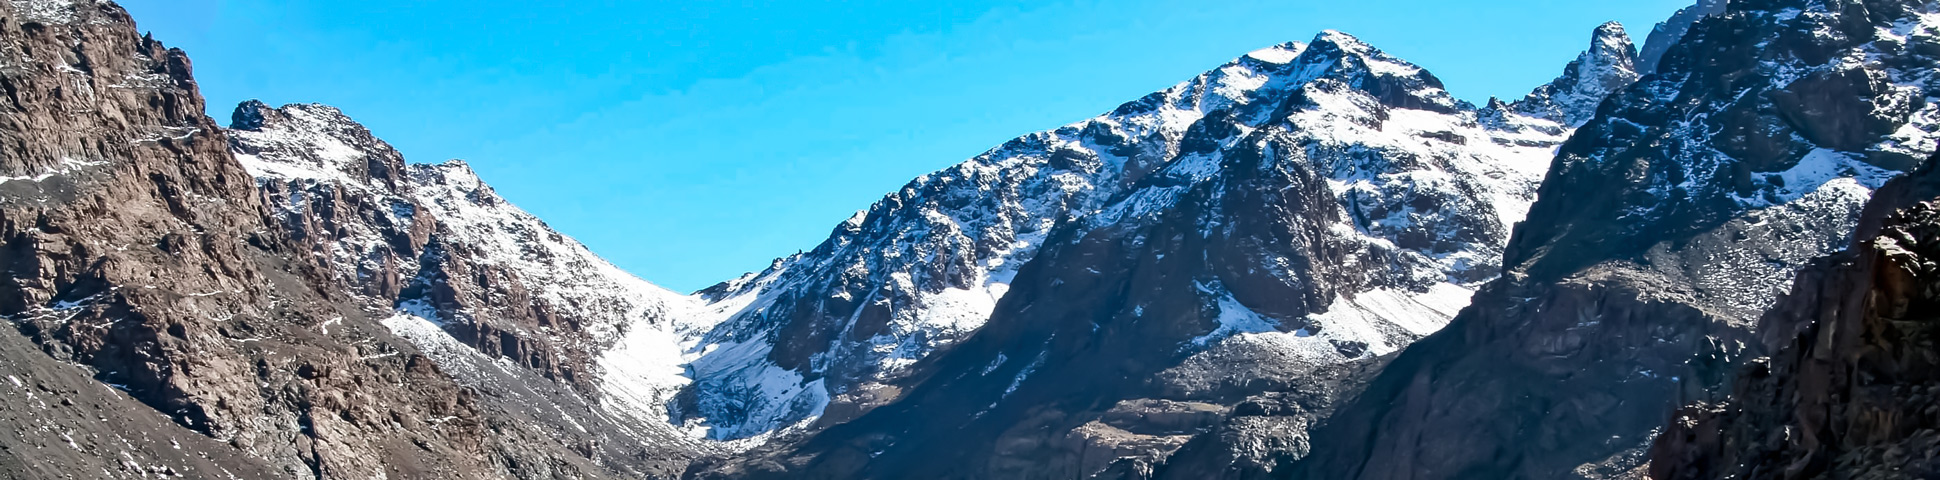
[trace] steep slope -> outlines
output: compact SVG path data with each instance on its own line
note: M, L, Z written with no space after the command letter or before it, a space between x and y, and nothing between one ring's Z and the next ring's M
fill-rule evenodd
M497 195L462 162L408 166L400 154L340 111L322 105L293 105L274 110L258 102L247 102L238 107L229 137L238 159L258 180L279 221L344 283L358 286L357 301L394 333L409 340L461 384L479 391L487 409L497 417L522 422L612 469L634 475L677 475L691 455L711 450L668 424L666 402L683 386L680 325L696 302L628 275Z
M854 410L875 403L876 392L893 397L893 384L913 362L978 330L1007 291L1016 270L1035 255L1051 229L1075 217L1097 211L1108 200L1178 152L1190 126L1207 115L1282 95L1285 87L1271 75L1305 46L1289 44L1260 50L1165 91L1155 93L1104 116L1013 140L963 164L920 178L836 228L827 242L802 255L778 261L773 268L703 291L717 314L728 319L702 343L707 350L694 367L699 393L688 402L687 415L710 426L716 438L743 438L817 417L832 397L843 402L836 410Z
M1129 466L1121 473L1114 473L1113 478L1205 479L1210 478L1252 479L1270 478L1274 470L1305 456L1312 448L1307 442L1307 430L1328 418L1339 400L1356 395L1369 377L1386 363L1387 358L1353 368L1316 372L1295 386L1248 399L1217 427L1195 436L1153 473ZM1639 78L1633 67L1637 55L1623 26L1613 22L1598 27L1592 34L1588 49L1567 67L1557 79L1541 87L1514 104L1493 103L1483 114L1486 121L1497 121L1491 117L1499 112L1526 112L1559 125L1578 126L1594 115L1604 95L1618 91ZM1331 395L1313 395L1322 390Z
M978 330L1007 292L1018 268L1033 259L1054 227L1089 229L1100 221L1073 222L1150 198L1125 198L1135 186L1186 153L1272 120L1271 110L1316 73L1299 71L1293 63L1307 46L1291 43L1256 51L1187 82L1123 106L1107 115L1012 141L964 164L919 179L836 228L828 242L799 256L777 261L773 268L703 291L718 327L701 342L693 368L697 387L682 399L681 414L722 440L757 436L832 412L824 425L847 419L899 395L910 365ZM1634 79L1634 54L1620 26L1599 31L1599 50L1588 52L1567 78L1521 102L1475 111L1443 99L1407 107L1472 116L1467 122L1487 122L1486 134L1449 127L1423 135L1448 135L1447 142L1478 140L1472 151L1499 147L1521 153L1485 153L1498 156L1534 155L1558 144L1572 126L1562 121L1590 115L1596 106L1591 97ZM1428 249L1442 267L1494 265L1500 253L1490 233L1433 231L1437 228L1495 228L1520 219L1527 201L1519 184L1534 179L1536 163L1522 162L1510 167L1484 208L1498 208L1502 220L1480 225L1447 225L1467 219L1433 218L1418 224L1404 204L1415 199L1414 182L1373 177L1348 180L1361 165L1340 165L1360 222L1377 234L1416 243L1445 243ZM1492 271L1462 267L1452 283L1466 285L1485 280ZM1358 86L1408 103L1408 92L1377 82ZM1395 342L1377 341L1384 352Z
M1079 210L1051 227L1030 260L1019 269L987 323L970 338L914 363L909 389L891 402L794 444L774 446L744 461L718 466L704 475L791 478L1075 478L1118 469L1141 470L1237 408L1301 408L1302 400L1332 402L1346 379L1414 340L1440 328L1499 259L1510 225L1524 215L1539 173L1568 126L1501 110L1481 110L1453 100L1430 73L1338 32L1326 32L1307 45L1290 45L1241 58L1260 86L1246 99L1196 118L1171 152L1123 161L1151 167L1090 211ZM1141 112L1154 103L1148 98L1116 112ZM1281 432L1304 436L1304 427L1281 425ZM1270 392L1292 393L1267 400L1249 398Z
M1614 21L1601 26L1595 31L1590 48L1567 66L1562 76L1530 93L1526 98L1508 106L1508 109L1526 116L1543 119L1573 127L1581 126L1595 115L1604 98L1632 84L1639 78L1636 49L1623 26Z
M173 423L169 417L92 378L95 372L56 360L42 352L27 339L10 333L0 337L0 393L10 400L0 404L0 425L6 425L6 437L0 437L0 478L15 480L66 478L130 479L175 476L218 479L277 478L275 472L260 460L234 454L234 448Z
M1640 53L1639 71L1647 74L1656 72L1666 52L1681 40L1699 20L1725 12L1728 0L1699 0L1697 4L1680 10L1667 20L1658 24L1649 35Z
M1691 406L1667 427L1651 451L1651 477L1662 480L1804 478L1933 478L1940 474L1940 462L1931 456L1940 442L1940 415L1936 415L1936 394L1940 394L1932 325L1940 317L1940 275L1934 259L1940 258L1940 172L1930 162L1923 171L1893 182L1878 192L1848 251L1816 263L1800 275L1795 289L1762 319L1763 336L1773 356L1754 361L1739 379L1731 396L1718 402Z
M1871 190L1933 151L1936 125L1933 5L1914 1L1733 1L1726 12L1700 21L1665 56L1657 72L1618 94L1560 151L1528 220L1519 227L1505 257L1504 278L1485 287L1448 329L1417 343L1380 374L1361 397L1339 411L1314 439L1314 453L1290 472L1291 478L1602 478L1635 470L1654 431L1680 402L1710 396L1726 384L1736 364L1755 352L1754 322L1801 265L1844 245Z
M270 219L247 172L229 155L221 129L205 116L186 56L138 34L126 11L109 2L17 0L0 5L0 51L8 100L0 110L0 250L0 312L47 360L9 359L10 368L44 396L62 394L74 404L29 415L9 414L4 461L24 476L77 475L130 479L167 473L206 476L297 477L529 478L543 472L592 471L588 462L564 450L509 440L519 429L491 429L480 417L473 392L451 382L411 346L347 304L346 286L331 281ZM161 442L187 434L213 439L179 441L181 448L215 447L195 454L215 461L197 461ZM82 409L146 405L146 409L111 414ZM56 428L65 445L46 442ZM51 361L79 367L46 368Z

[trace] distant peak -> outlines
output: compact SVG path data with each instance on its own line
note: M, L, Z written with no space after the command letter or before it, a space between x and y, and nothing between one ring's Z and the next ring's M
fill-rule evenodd
M470 172L474 171L467 161L460 159L449 159L437 165L438 167L449 170Z
M1304 51L1299 62L1319 69L1310 71L1318 74L1317 78L1331 78L1347 86L1375 96L1381 103L1390 107L1450 113L1463 108L1446 90L1442 82L1424 68L1380 50L1352 35L1335 30L1326 30L1317 35L1310 46Z
M1371 73L1383 76L1413 76L1423 74L1425 70L1411 62L1392 56L1352 35L1335 30L1326 30L1315 37L1308 51L1325 56L1353 57Z
M474 169L466 161L459 159L450 159L440 163L430 164L413 164L408 167L413 178L420 184L437 184L457 186L465 190L489 189Z
M1700 0L1695 4L1678 11L1669 19L1655 27L1650 34L1640 52L1639 71L1646 73L1655 73L1662 59L1672 46L1678 43L1696 23L1708 17L1725 13L1728 4L1727 0Z
M1634 44L1632 39L1622 24L1614 20L1601 25L1594 32L1590 51L1601 56L1622 57L1633 60L1636 55Z
M1562 75L1550 83L1539 88L1511 106L1512 110L1520 114L1574 126L1583 124L1592 117L1605 97L1634 83L1640 76L1638 68L1639 54L1623 25L1615 21L1605 23L1594 30L1589 47L1566 67Z

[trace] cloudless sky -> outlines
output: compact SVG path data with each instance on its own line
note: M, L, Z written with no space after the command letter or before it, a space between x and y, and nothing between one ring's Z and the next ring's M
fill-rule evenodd
M1517 98L1556 77L1604 21L1622 20L1640 45L1654 24L1694 0L1188 0L762 1L742 0L558 1L460 0L121 0L144 30L190 54L213 116L226 124L234 104L255 97L274 104L319 102L338 106L419 163L465 158L500 194L644 279L687 292L767 266L771 259L812 248L838 223L919 175L957 163L1019 135L1082 120L1181 81L1252 50L1290 40L1307 41L1322 29L1339 29L1435 72L1457 97L1480 102L1491 96Z

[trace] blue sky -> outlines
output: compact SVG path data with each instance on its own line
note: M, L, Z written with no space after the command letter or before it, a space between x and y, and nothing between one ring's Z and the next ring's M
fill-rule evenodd
M121 0L145 30L190 54L213 115L224 122L235 103L256 97L272 104L319 102L340 107L419 163L465 158L503 195L640 277L685 292L765 267L771 259L814 247L838 223L916 176L946 167L1019 135L1081 120L1183 80L1254 49L1291 40L1306 41L1323 28L1343 30L1433 71L1462 99L1515 98L1552 78L1586 46L1592 29L1606 20L1623 21L1640 44L1652 26L1692 0L1586 1L1282 0L962 1L587 1Z

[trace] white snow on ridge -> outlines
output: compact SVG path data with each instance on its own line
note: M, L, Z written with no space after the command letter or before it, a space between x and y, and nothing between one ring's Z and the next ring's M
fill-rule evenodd
M693 347L700 384L725 386L721 412L698 412L715 426L716 439L767 431L807 418L796 416L749 418L745 405L769 403L800 386L775 381L766 354L721 357L727 346L751 336L763 336L777 328L765 314L785 292L813 295L829 277L869 278L867 292L885 289L906 300L893 300L868 293L848 301L889 303L892 317L882 333L854 340L866 346L861 356L833 350L818 357L818 368L875 371L879 377L893 375L939 348L963 338L981 327L1005 293L1016 270L1033 256L1055 223L1095 212L1132 180L1125 175L1159 167L1151 159L1172 155L1190 127L1211 112L1244 107L1265 98L1274 102L1291 83L1283 67L1305 51L1305 45L1290 43L1256 51L1202 75L1109 114L1051 131L1026 136L964 163L921 177L867 214L860 213L837 230L857 233L832 239L833 252L786 259L770 271L732 284L731 293L713 302L719 325L709 339ZM940 262L971 273L970 286L933 287L925 266ZM1099 144L1106 137L1118 139L1116 146ZM974 259L949 257L975 251Z
M106 161L90 161L64 157L61 162L39 173L33 175L13 176L0 176L0 184L15 181L41 182L56 176L68 175L82 171L88 168L106 165Z
M491 266L510 273L548 310L579 325L596 343L594 363L601 390L584 394L602 406L600 414L626 418L614 423L647 440L689 437L669 422L667 401L692 382L685 375L684 347L706 327L698 299L664 290L617 268L571 238L552 230L541 220L501 199L463 162L453 161L438 165L404 165L404 171L389 172L388 182L373 175L402 163L396 152L337 109L320 105L293 105L273 110L253 102L242 107L253 124L230 131L238 159L258 181L289 194L288 203L275 206L286 221L302 224L309 213L311 195L357 197L350 202L375 202L390 228L340 218L338 231L347 235L328 252L350 280L384 267L391 253L383 230L429 218L437 222L436 238L449 248L463 250L472 266ZM456 340L439 325L441 315L490 315L486 312L441 312L420 300L399 303L396 314L382 322L464 383L487 386L509 394L544 395L514 384L537 376L503 359L484 354ZM530 338L565 341L553 331L520 332ZM397 258L399 271L416 272L418 258ZM569 423L576 416L560 414Z
M1239 334L1251 334L1276 331L1279 322L1263 317L1240 303L1222 288L1209 287L1200 283L1197 287L1202 294L1217 297L1216 306L1218 313L1216 319L1218 326L1214 331L1193 339L1189 343L1194 346L1203 347L1216 340Z
M78 17L76 0L8 0L12 9L28 21L46 24L71 24L77 21Z
M242 144L252 146L250 150L236 152L235 156L249 173L261 180L306 181L337 184L348 188L369 189L369 184L350 173L366 167L368 156L387 152L370 152L349 143L342 134L353 123L337 109L322 105L291 105L278 110L287 117L287 121L258 130L235 129L228 132ZM269 158L251 152L269 152ZM389 146L371 146L382 150L389 150Z
M1402 249L1411 236L1451 237L1463 219L1479 218L1505 231L1525 215L1537 184L1568 127L1507 112L1503 124L1484 122L1471 107L1445 113L1385 107L1364 91L1332 89L1355 79L1329 78L1329 88L1308 89L1302 97L1311 102L1285 119L1271 115L1292 92L1330 75L1414 76L1426 72L1336 31L1318 37L1358 60L1310 59L1308 45L1293 43L1258 50L1179 85L1090 120L1017 139L968 161L923 177L842 223L825 246L728 283L705 298L669 292L624 272L500 198L462 162L407 167L400 193L437 219L446 241L474 248L470 260L515 272L540 301L585 323L588 333L608 344L597 357L601 405L639 422L680 421L684 434L750 446L777 432L819 418L831 397L855 386L831 383L830 378L869 381L893 378L918 360L982 328L1022 265L1034 257L1053 227L1062 223L1091 228L1163 212L1193 186L1222 176L1221 152L1267 128L1269 143L1305 150L1265 162L1301 162L1324 176L1350 222L1318 228L1382 251L1394 251L1424 266L1397 282L1424 287L1343 294L1327 312L1304 320L1323 327L1317 331L1278 332L1281 322L1258 315L1216 287L1219 327L1190 343L1202 347L1221 341L1270 342L1318 359L1349 360L1335 342L1364 343L1372 355L1386 353L1441 327L1465 304L1477 275L1468 270L1499 262L1502 237L1437 251ZM345 139L340 112L301 106L287 109L295 127L271 132L236 132L247 144L282 145L276 155L238 153L251 173L269 181L330 183L376 189L357 180L373 151L388 151L388 146ZM787 315L823 298L865 306L839 319L832 346L812 353L805 371L780 368L772 359ZM401 317L385 323L429 351L444 352L436 325ZM1203 140L1221 143L1181 155L1194 124L1230 127ZM889 316L878 329L856 334L864 312L878 306ZM693 391L698 411L671 411L669 403L682 390ZM1414 198L1431 199L1440 209L1415 209ZM1449 99L1444 91L1419 91L1433 102ZM395 210L400 220L418 212Z
M1467 296L1468 284L1488 275L1476 270L1497 264L1510 227L1524 217L1557 146L1569 135L1568 125L1502 111L1502 128L1480 120L1480 112L1457 105L1445 91L1424 87L1411 91L1427 103L1456 110L1454 114L1386 107L1353 86L1369 75L1427 86L1422 68L1390 56L1346 34L1329 31L1314 41L1334 46L1318 53L1308 45L1292 43L1254 51L1203 75L1099 117L1019 139L962 164L920 178L867 213L851 218L823 250L785 260L773 270L737 282L715 304L732 304L709 339L695 346L698 386L732 398L713 399L720 408L703 413L718 439L778 428L802 417L772 417L768 408L800 385L776 381L766 351L721 356L730 346L772 334L780 298L817 297L827 278L867 279L861 294L828 293L846 301L888 304L893 316L884 333L860 339L867 353L855 357L837 345L817 355L814 368L877 372L888 376L981 327L1005 292L1016 267L1032 258L1050 226L1061 220L1080 220L1087 229L1140 218L1170 208L1191 186L1220 176L1224 160L1218 153L1266 124L1291 91L1328 77L1330 87L1303 92L1314 105L1296 112L1274 142L1308 148L1296 161L1313 161L1352 211L1343 217L1366 221L1326 229L1392 251L1404 236L1451 237L1466 223L1494 223L1497 236L1447 252L1402 252L1436 268L1411 272L1403 284L1427 283L1427 294L1368 292L1369 311L1341 305L1337 327L1315 342L1344 334L1384 352L1446 323L1453 313L1441 299ZM1252 315L1238 302L1225 302L1219 330L1193 341L1200 346L1234 335L1271 335L1278 322ZM1213 114L1232 127L1208 153L1181 154L1189 130ZM972 270L973 287L930 288L924 271ZM1010 239L1009 245L958 263L947 258L994 238ZM1435 200L1442 210L1420 211L1407 206L1415 195ZM1377 219L1360 210L1370 198L1384 205ZM1140 180L1154 175L1177 181L1141 185ZM895 302L870 292L895 292ZM1397 295L1417 300L1378 300ZM928 268L941 257L946 267Z
M1758 178L1767 185L1765 197L1739 197L1740 203L1749 208L1760 208L1791 203L1807 196L1834 182L1855 184L1874 191L1902 172L1884 169L1864 162L1859 155L1821 148L1809 153L1793 167L1779 172L1757 174Z
M1277 64L1284 64L1289 63L1296 59L1301 51L1301 47L1297 44L1283 44L1249 52L1246 56L1265 62Z

